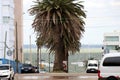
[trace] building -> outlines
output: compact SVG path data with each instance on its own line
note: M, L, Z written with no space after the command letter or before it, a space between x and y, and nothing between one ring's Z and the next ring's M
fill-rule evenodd
M104 41L103 42L105 49L107 49L111 52L116 52L116 48L120 47L120 31L116 31L109 33L105 33L104 36Z
M14 21L15 24L17 24L17 31L18 33L17 33L17 42L18 44L17 45L18 45L17 51L18 50L18 60L21 62L23 61L22 56L23 55L23 0L14 0L15 8L14 8L15 20ZM16 51L15 51L14 59L16 59ZM16 44L16 41L15 41L15 44ZM16 47L16 45L15 46ZM16 31L15 32L16 32ZM16 39L15 39L16 40ZM16 50L16 49L15 50Z
M17 21L18 25L17 23L18 31L18 40L17 38L18 42L17 40L18 44L18 53L20 58L19 61L22 61L21 57L22 55L22 1L20 0L0 0L0 58L4 58L14 60L16 59L16 35L15 31L16 32L15 24ZM19 16L18 14L19 11Z
M8 58L13 59L13 56L9 56L7 55L7 51L10 49L12 52L13 54L14 46L15 38L14 37L14 33L15 29L14 24L14 1L12 0L0 0L0 58Z

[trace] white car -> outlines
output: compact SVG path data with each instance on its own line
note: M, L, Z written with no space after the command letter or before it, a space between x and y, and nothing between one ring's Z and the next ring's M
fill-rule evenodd
M120 53L108 53L110 54L105 54L101 60L98 73L98 80L120 80Z
M10 64L0 64L0 78L7 78L9 80L13 80L14 78L14 71L12 67L11 68Z
M88 60L86 71L86 73L97 73L98 71L98 60Z

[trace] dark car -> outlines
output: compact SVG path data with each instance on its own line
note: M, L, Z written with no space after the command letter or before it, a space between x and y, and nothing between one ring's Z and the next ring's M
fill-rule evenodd
M35 70L34 66L33 66L30 64L23 64L21 68L21 73L31 73L35 72Z

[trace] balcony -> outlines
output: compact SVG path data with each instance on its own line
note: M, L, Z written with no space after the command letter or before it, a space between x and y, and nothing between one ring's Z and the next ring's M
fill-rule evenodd
M8 5L14 8L14 4L13 0L2 0L2 5L5 6L3 5Z
M104 41L103 44L106 45L120 45L120 42L118 41Z

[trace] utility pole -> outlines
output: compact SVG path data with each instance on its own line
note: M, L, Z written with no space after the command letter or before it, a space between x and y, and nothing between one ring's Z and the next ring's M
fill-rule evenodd
M30 61L32 65L32 57L31 46L31 35L29 36L30 42L30 56L31 60L30 58L31 61Z
M15 25L16 29L16 71L18 74L18 36L17 25L17 21Z
M49 54L49 73L50 71L50 52Z
M6 57L6 49L7 45L6 47L7 35L7 31L5 32L5 36L4 47L4 60Z
M38 72L40 68L39 65L39 47L37 47L37 66Z
M41 47L39 48L40 50L39 56L40 66L40 70L42 67L42 62L41 59L42 61L41 56L42 56L41 51Z

